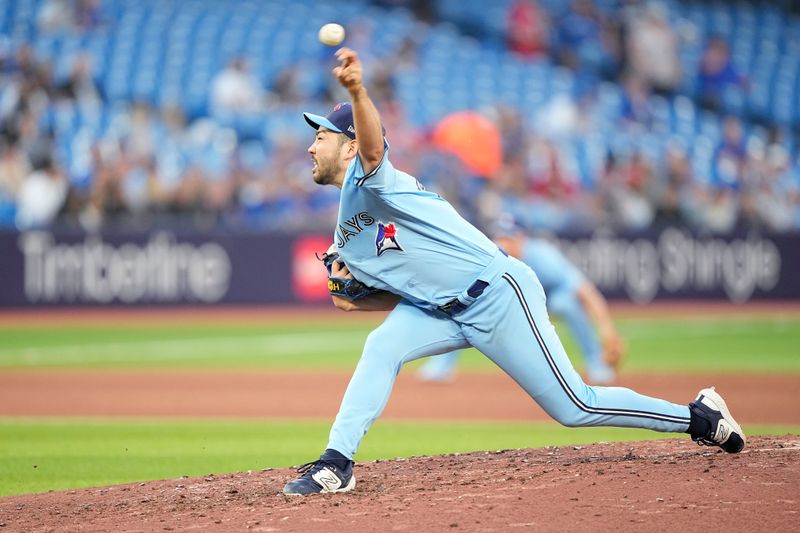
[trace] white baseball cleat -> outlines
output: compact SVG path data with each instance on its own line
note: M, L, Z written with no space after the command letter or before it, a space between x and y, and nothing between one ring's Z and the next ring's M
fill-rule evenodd
M694 423L698 419L704 420L708 424L698 424L692 423L689 427L705 427L703 431L691 435L693 440L701 445L718 446L728 453L738 453L745 447L746 437L740 426L731 415L723 398L712 387L701 390L695 400L689 404L691 416Z

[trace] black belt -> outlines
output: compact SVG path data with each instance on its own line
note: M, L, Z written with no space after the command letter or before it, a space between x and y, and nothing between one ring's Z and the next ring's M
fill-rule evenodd
M454 299L438 307L439 310L451 316L455 315L465 310L472 303L464 303L457 298ZM489 285L488 281L478 280L467 289L467 295L471 298L476 298L480 296Z

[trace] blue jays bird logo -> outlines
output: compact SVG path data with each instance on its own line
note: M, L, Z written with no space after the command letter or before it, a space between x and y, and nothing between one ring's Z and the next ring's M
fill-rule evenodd
M385 251L390 250L404 251L396 239L397 229L393 223L385 224L379 221L377 230L376 243L377 254L378 256L382 255Z

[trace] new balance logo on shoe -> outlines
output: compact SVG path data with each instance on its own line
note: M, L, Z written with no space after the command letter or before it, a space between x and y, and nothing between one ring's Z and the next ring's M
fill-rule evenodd
M325 489L331 491L337 489L341 486L341 480L332 472L326 469L324 469L311 476L316 481Z
M721 420L718 426L718 430L715 439L721 443L724 443L729 437L730 431L727 427L727 423L723 420Z

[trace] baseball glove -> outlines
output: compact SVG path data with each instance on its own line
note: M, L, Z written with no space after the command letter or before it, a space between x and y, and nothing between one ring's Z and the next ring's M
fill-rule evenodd
M327 271L329 277L332 276L332 270L334 262L338 260L339 256L338 252L330 250L336 250L332 245L327 252L323 253L321 257L317 255L317 258L322 261Z
M345 297L353 301L363 298L377 291L367 286L363 283L353 278L347 279L332 277L328 277L328 289L330 294Z
M347 298L352 301L357 300L374 293L377 290L367 286L363 283L354 278L346 278L338 277L333 275L333 267L335 262L343 263L339 258L338 252L329 250L319 258L323 263L328 273L328 289L330 294Z

